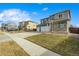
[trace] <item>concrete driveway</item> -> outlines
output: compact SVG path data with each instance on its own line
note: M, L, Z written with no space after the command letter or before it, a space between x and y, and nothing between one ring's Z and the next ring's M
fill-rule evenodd
M24 38L34 35L42 34L41 33L35 32L23 32L21 33L12 33L12 35L13 35L20 38ZM10 34L11 34L11 33L10 32Z
M77 34L72 33L70 34L72 38L73 37L77 39L79 39L79 34Z

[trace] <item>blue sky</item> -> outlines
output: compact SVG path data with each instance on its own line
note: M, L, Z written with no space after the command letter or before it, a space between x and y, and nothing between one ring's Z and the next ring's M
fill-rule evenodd
M71 3L68 4L68 3L51 3L49 4L49 3L44 3L44 4L43 3L7 3L7 4L3 3L2 4L0 3L0 16L1 18L0 18L0 23L2 23L2 22L12 22L13 23L13 22L15 23L18 22L20 20L22 21L21 19L27 19L28 20L28 19L32 19L34 21L39 23L40 22L40 19L47 17L55 13L60 12L65 10L70 10L71 11L71 24L75 26L79 26L79 4L74 4L74 3L71 4ZM15 11L18 12L18 14L17 15L19 15L18 18L17 17L15 17L16 15L14 13L15 13ZM10 19L7 14L9 14L10 15ZM14 15L10 15L10 14L14 14ZM14 16L16 19L13 18ZM13 13L11 13L12 11ZM5 16L7 17L5 18ZM21 15L22 17L20 17ZM7 20L9 18L9 20ZM20 10L20 11L17 10ZM9 13L10 12L10 14ZM19 12L21 12L19 13ZM5 15L3 16L3 15ZM17 20L17 19L19 19ZM6 11L6 12L5 11ZM6 14L6 15L5 14ZM20 15L19 14L20 14ZM4 17L4 18L3 17ZM12 17L12 18L11 18ZM4 19L5 19L5 20ZM4 20L4 21L3 20ZM7 20L7 21L6 20Z

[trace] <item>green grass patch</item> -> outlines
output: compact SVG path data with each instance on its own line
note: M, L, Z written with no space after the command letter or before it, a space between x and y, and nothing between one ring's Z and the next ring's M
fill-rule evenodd
M39 34L41 35L37 35L26 38L27 39L30 41L35 43L50 50L62 55L69 56L78 56L79 54L79 40L73 38L67 35L61 35L47 34Z

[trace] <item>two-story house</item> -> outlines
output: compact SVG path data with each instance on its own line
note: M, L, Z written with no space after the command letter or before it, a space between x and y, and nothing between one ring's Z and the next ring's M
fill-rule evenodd
M37 27L37 23L32 21L23 21L19 23L19 30L30 31L35 31Z
M61 32L68 33L69 31L70 23L71 19L70 10L65 10L65 11L54 14L46 18L42 19L41 18L41 23L38 25L37 30L39 32Z

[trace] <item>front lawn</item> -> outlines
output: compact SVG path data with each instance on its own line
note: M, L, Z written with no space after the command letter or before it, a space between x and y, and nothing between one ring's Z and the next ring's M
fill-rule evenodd
M66 35L61 35L47 34L39 34L41 35L37 35L26 38L24 39L28 39L28 40L37 44L50 50L62 55L69 56L79 56L79 40L78 40Z

